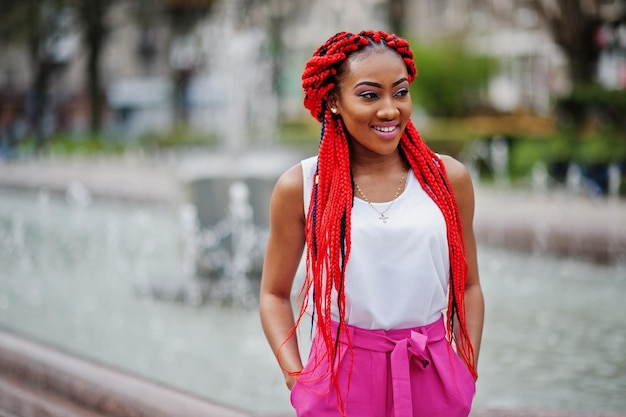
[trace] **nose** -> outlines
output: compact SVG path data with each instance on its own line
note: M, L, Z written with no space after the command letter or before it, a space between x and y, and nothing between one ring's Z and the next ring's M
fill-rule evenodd
M400 113L399 109L392 97L384 97L380 102L380 106L377 112L377 117L383 120L392 120L396 118Z

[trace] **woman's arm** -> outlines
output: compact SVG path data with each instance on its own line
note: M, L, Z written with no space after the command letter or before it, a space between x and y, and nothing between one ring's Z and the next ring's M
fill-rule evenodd
M476 370L482 336L484 318L484 300L480 284L477 260L476 242L473 228L474 208L475 203L473 186L469 172L463 164L453 158L445 156L441 158L445 165L449 181L452 187L458 206L463 230L468 270L468 275L465 290L465 310L467 330L474 350L474 366Z
M280 177L273 192L270 207L270 228L263 269L260 292L260 313L263 329L270 345L283 371L288 389L292 388L296 378L288 374L295 372L302 370L302 363L295 334L286 341L294 326L294 318L291 300L291 290L295 275L302 256L305 240L305 221L303 197L303 176L301 166L298 164L287 171Z

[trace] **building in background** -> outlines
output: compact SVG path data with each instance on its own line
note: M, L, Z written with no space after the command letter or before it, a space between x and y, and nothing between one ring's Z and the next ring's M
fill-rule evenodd
M494 110L509 112L521 109L544 115L551 111L552 97L567 92L570 86L567 68L568 57L555 41L544 15L537 11L538 0L324 0L183 0L139 1L119 0L110 3L106 13L107 34L102 52L101 69L104 96L106 100L104 129L128 137L171 129L181 124L228 139L233 149L240 149L252 135L270 142L277 120L299 118L306 114L301 104L300 75L305 62L320 43L339 30L357 31L367 28L390 30L402 27L402 35L420 42L432 42L454 36L463 38L471 50L496 57L501 63L501 71L489 82L488 95ZM87 130L88 102L85 74L88 53L79 33L80 25L69 8L54 16L63 30L48 33L42 44L55 63L46 90L45 126L50 132L59 130L79 134ZM35 75L27 43L7 34L6 25L0 37L0 126L3 138L28 133ZM624 0L579 0L599 21L594 35L599 51L596 72L596 80L608 88L624 89L626 85L626 31Z

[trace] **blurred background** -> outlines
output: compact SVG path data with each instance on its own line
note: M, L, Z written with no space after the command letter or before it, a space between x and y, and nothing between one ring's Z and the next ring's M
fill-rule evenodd
M624 87L626 83L624 7L622 0L557 1L553 0L456 0L438 1L402 0L346 2L262 0L221 1L215 0L18 1L4 0L0 20L0 104L1 154L4 158L96 152L111 153L185 146L257 147L282 143L315 147L318 128L301 106L300 73L312 50L336 31L382 28L411 40L420 74L413 91L416 115L425 138L436 147L457 155L474 140L503 136L510 147L509 173L516 179L528 174L538 160L546 164L554 181L562 181L567 163L576 163L598 183L599 192L607 193L607 184L591 165L614 163L622 170L626 153L624 142ZM237 113L238 123L233 127L229 113Z
M479 261L488 310L476 405L479 410L575 411L590 413L626 413L626 329L624 325L626 277L626 0L57 0L1 0L0 15L0 329L212 401L259 415L290 415L289 397L257 319L256 298L266 235L269 196L279 173L317 150L320 126L302 106L301 71L315 49L335 32L381 29L399 34L411 43L419 73L411 88L414 120L424 139L435 151L453 155L470 167L477 190L476 230L480 248ZM0 365L0 382L17 378Z

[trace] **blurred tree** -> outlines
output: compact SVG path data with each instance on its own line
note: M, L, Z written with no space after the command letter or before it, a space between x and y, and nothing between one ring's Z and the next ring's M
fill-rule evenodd
M284 39L284 31L288 24L296 20L298 15L302 12L308 0L256 0L263 3L266 8L268 17L266 23L266 29L269 39L268 45L272 60L271 67L273 89L277 94L278 101L284 96L284 82L286 59L286 49ZM280 111L278 117L281 118Z
M162 4L169 21L173 34L173 38L170 55L170 63L174 88L173 97L174 120L177 125L186 125L189 117L189 103L188 94L189 86L194 74L201 62L201 52L194 36L194 31L198 23L210 13L215 0L162 0Z
M15 42L24 42L28 44L33 72L33 87L30 95L31 121L36 137L36 147L39 151L46 145L48 135L45 131L44 116L47 106L47 96L50 80L53 72L66 63L59 54L58 44L60 39L80 27L87 55L86 76L87 84L86 88L90 103L90 131L97 136L102 126L103 98L100 62L102 52L109 29L106 22L107 12L117 0L3 0L0 16L0 30Z
M481 93L497 68L496 60L488 57L471 54L463 47L461 42L452 42L424 45L417 42L411 42L412 48L415 54L418 71L418 76L416 80L411 86L411 94L414 98L416 103L424 108L431 116L442 117L450 117L465 116L484 106L484 98Z
M581 0L533 0L529 2L545 21L556 43L560 45L568 60L571 79L574 84L585 84L593 81L595 67L599 52L594 36L601 21L599 13L599 7L602 0L585 1Z
M44 117L49 105L48 95L52 74L65 64L63 57L60 57L56 48L59 40L67 26L67 20L63 18L63 0L3 0L0 15L0 35L5 41L27 45L32 70L31 87L27 98L26 109L29 123L35 137L35 150L38 154L45 149L50 134L44 122Z
M140 38L136 50L142 69L144 75L148 75L151 71L158 55L158 51L156 35L158 25L157 21L157 17L161 10L158 4L151 0L136 0L133 5L131 12L134 22L138 25L140 32Z
M86 80L87 84L86 89L88 93L90 108L90 128L91 134L95 137L99 136L102 126L102 122L104 102L104 97L101 73L101 58L103 49L110 30L109 24L107 20L107 13L113 6L117 0L56 0L65 2L70 7L75 10L78 17L84 44L87 53Z
M162 5L169 18L173 31L177 34L188 33L194 30L196 24L205 17L210 12L215 0L162 0Z
M596 185L600 193L606 194L608 190L609 166L610 161L626 167L626 125L624 121L626 113L626 95L623 90L608 90L596 83L596 70L602 46L599 35L600 30L603 24L623 21L626 11L626 0L530 0L533 6L546 22L555 42L560 45L568 60L570 77L573 87L569 94L558 99L556 103L556 111L558 124L567 138L566 145L574 151L564 159L554 154L552 164L564 162L566 167L572 155L582 167L582 174L588 182Z

